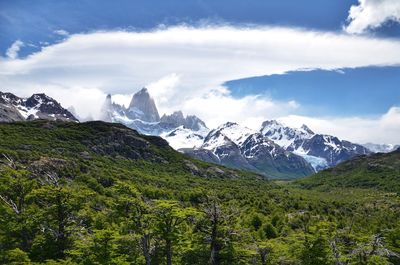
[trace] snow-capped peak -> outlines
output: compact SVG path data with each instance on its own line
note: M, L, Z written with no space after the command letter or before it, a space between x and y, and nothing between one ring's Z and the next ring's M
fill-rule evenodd
M263 122L260 132L265 136L269 138L282 147L287 148L291 145L297 140L310 139L315 133L305 125L300 128L293 128L286 126L282 123L275 120L271 120Z
M9 109L9 115L4 115L0 120L9 121L25 120L40 119L61 120L72 121L79 121L70 112L62 107L57 101L43 93L38 94L34 94L28 98L22 98L18 97L11 93L4 93L0 92L0 102L2 108L6 107L8 108L12 108L12 114Z
M224 135L236 144L236 145L241 146L246 139L252 134L256 133L257 132L249 128L240 126L239 124L232 122L228 122L215 129Z
M167 140L171 147L175 149L190 148L195 148L199 147L203 144L204 138L206 134L206 131L199 131L197 132L185 127L185 126L182 125L175 129L170 132L163 133L159 136Z
M216 130L212 130L207 136L204 141L204 142L201 147L203 149L209 150L213 150L217 148L225 145L234 144L234 142L227 137L227 136L222 133L217 128Z

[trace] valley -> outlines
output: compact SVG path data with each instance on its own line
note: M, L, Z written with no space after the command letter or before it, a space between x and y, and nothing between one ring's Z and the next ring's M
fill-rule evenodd
M71 122L39 120L35 121L0 124L1 177L0 182L0 255L2 263L95 264L205 264L358 264L399 264L399 247L400 190L395 186L391 189L371 187L355 181L350 185L328 185L321 188L319 183L328 183L331 170L323 171L317 175L294 182L273 182L258 174L235 170L195 160L175 151L162 138L142 135L122 125L100 122L75 123ZM358 165L364 165L363 157L343 167L338 168L339 172L350 171ZM397 153L380 154L381 168L385 167L383 161L397 161ZM385 170L370 177L384 176ZM398 174L389 177L398 182Z

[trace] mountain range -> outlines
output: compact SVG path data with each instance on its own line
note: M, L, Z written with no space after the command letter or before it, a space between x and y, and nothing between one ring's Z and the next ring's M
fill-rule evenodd
M214 129L210 130L202 120L195 116L185 116L180 110L169 115L165 114L160 118L155 102L150 95L147 89L143 88L133 96L128 108L112 102L112 96L108 95L102 109L104 120L112 122L120 122L131 128L135 129L141 133L160 136L167 140L173 148L197 159L240 169L248 170L274 178L296 178L309 175L317 171L334 166L353 157L360 155L367 155L376 151L378 147L372 150L365 146L342 140L334 136L314 133L308 126L304 125L299 128L291 128L275 120L270 120L263 122L258 130L253 130L232 122L228 122ZM389 152L388 147L385 151Z
M77 122L78 120L71 112L61 106L57 101L50 97L44 94L35 94L28 98L21 98L11 93L6 93L0 92L0 122L9 122L31 120L40 119L53 120L72 121Z
M168 136L172 131L180 127L187 129L196 134L204 136L208 131L208 129L204 122L195 116L187 116L185 117L181 111L177 111L169 115L164 115L160 118L157 108L153 99L145 87L133 95L132 99L128 107L123 106L116 103L112 102L112 96L108 94L102 108L102 120L110 122L119 122L144 134L153 135L163 135L167 138L173 138L175 135Z
M359 155L367 155L378 152L389 152L395 150L399 146L389 145L368 144L362 145L339 139L334 136L315 133L308 126L304 125L299 128L292 128L276 120L268 120L263 122L258 130L250 129L233 122L227 122L211 131L201 119L193 115L184 115L179 109L171 114L160 115L155 102L145 87L144 88L134 94L128 107L113 102L112 95L107 95L101 109L101 119L108 122L121 123L143 134L161 136L175 149L190 156L204 161L244 170L248 170L272 178L292 179L310 175L321 170L335 166L342 162ZM7 122L41 119L71 121L77 122L78 120L69 110L65 109L55 100L44 94L35 94L28 98L21 98L9 93L0 93L0 121Z

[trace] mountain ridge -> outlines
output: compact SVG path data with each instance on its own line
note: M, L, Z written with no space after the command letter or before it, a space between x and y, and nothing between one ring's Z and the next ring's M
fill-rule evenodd
M71 121L78 122L78 120L71 112L64 108L54 99L50 97L43 93L35 94L27 98L21 98L11 93L7 92L0 92L0 121L7 122L30 120L39 119L56 120Z
M248 128L242 127L236 123L228 122L213 130L205 137L203 144L200 147L191 149L182 149L184 153L196 158L232 167L250 170L262 174L271 176L275 178L283 178L287 179L310 175L315 172L310 165L301 157L286 151L281 147L259 133Z

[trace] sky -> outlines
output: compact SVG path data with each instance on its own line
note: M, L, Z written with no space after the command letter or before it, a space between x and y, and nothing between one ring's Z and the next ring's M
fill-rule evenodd
M265 119L278 119L291 126L300 126L305 123L316 132L331 134L355 142L400 143L400 0L360 0L348 1L326 0L279 0L274 1L254 0L208 0L88 1L62 1L40 0L36 1L0 0L0 77L1 89L23 96L44 92L58 100L66 107L73 106L80 116L89 119L97 119L106 94L113 94L113 100L127 105L133 93L146 86L155 99L161 113L170 113L175 110L197 115L212 128L228 121L234 121L252 128L258 128Z

